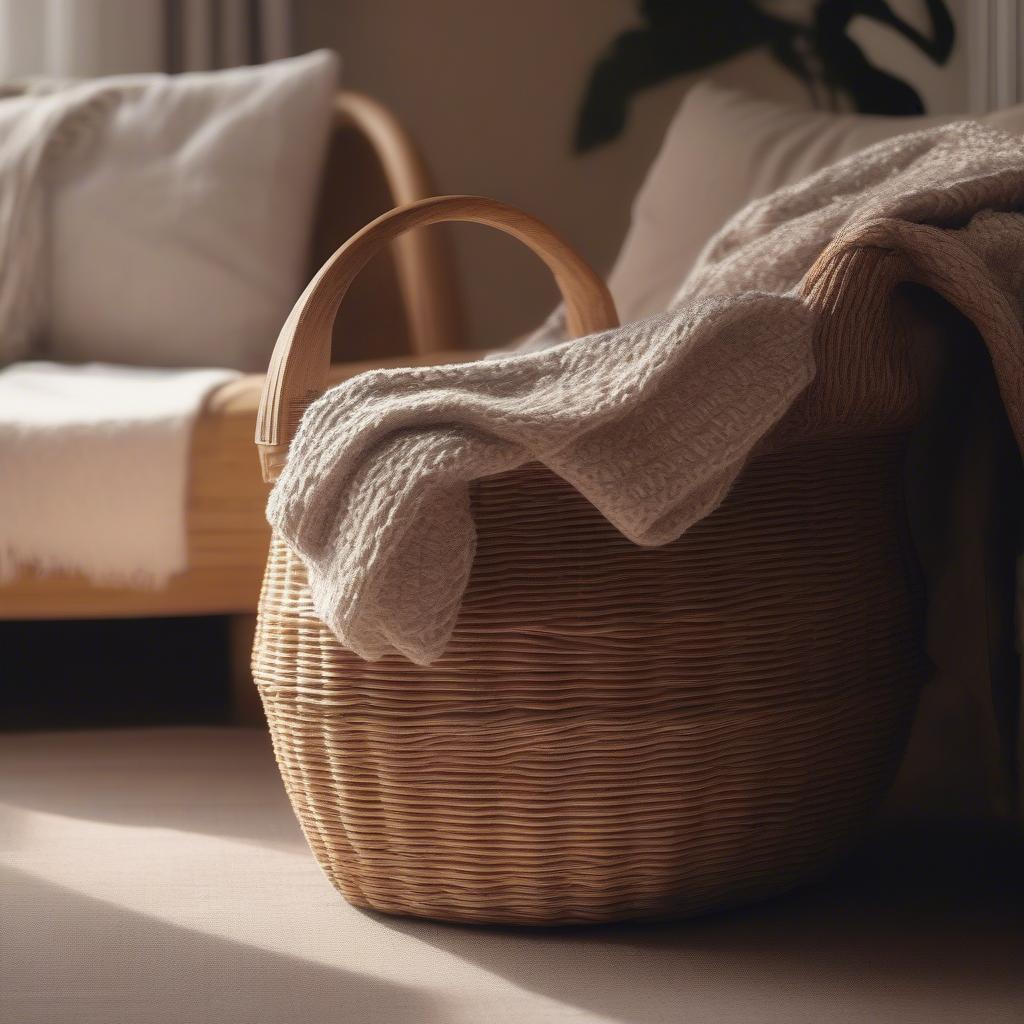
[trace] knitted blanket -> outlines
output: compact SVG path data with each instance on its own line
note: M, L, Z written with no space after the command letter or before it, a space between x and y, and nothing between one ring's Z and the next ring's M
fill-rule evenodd
M475 537L468 488L471 481L537 460L574 485L627 537L643 546L667 543L717 507L757 444L822 429L866 429L912 412L915 385L896 355L906 351L907 323L891 313L890 298L902 282L914 281L938 292L977 326L988 347L1017 441L1024 445L1024 215L1024 141L975 123L961 123L889 140L747 207L713 239L666 315L542 350L458 366L373 371L327 392L307 410L267 509L270 521L307 566L314 607L342 644L369 660L394 651L425 665L441 655L453 629L473 562Z

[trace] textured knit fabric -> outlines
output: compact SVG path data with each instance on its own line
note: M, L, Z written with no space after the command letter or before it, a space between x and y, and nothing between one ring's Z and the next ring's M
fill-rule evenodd
M893 424L914 414L916 382L908 364L905 320L892 315L888 299L902 281L917 281L941 293L975 323L987 343L1018 442L1024 440L1024 216L1024 141L976 124L963 123L891 139L745 208L712 240L667 314L545 350L472 364L370 372L328 392L308 408L268 507L269 520L305 562L316 611L344 645L370 660L396 650L415 662L429 663L444 652L472 566L475 538L468 483L536 459L573 484L626 536L641 545L665 544L718 506L754 447L766 437Z

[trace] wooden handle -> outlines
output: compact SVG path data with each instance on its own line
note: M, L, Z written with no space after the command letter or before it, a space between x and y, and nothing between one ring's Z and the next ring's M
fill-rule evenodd
M265 481L274 481L283 467L291 437L306 407L324 390L329 367L333 324L344 295L359 272L380 249L406 230L447 221L474 222L497 228L522 241L544 261L554 276L565 303L568 332L574 337L618 326L617 314L607 286L565 240L541 221L509 205L491 199L469 196L446 196L425 199L390 211L367 225L343 244L315 275L292 310L277 340L262 394L255 436Z

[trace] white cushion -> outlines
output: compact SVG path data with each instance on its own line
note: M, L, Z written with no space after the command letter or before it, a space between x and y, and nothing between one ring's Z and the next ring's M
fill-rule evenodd
M124 97L94 143L64 170L54 189L51 219L50 309L44 335L45 353L53 359L175 366L223 366L251 370L265 368L278 331L304 282L312 213L330 120L330 106L337 80L337 58L325 50L262 66L174 76L134 75L109 80L126 88Z
M834 113L781 104L703 81L689 91L668 130L660 152L634 202L632 223L608 281L623 322L665 310L709 238L736 212L752 200L798 180L850 154L895 135L957 120L964 115L897 118ZM983 120L1012 132L1024 132L1024 105L986 116Z

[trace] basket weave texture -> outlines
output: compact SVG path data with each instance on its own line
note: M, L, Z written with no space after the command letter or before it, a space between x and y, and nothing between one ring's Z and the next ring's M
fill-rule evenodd
M381 911L459 921L546 925L676 916L772 895L825 868L863 824L894 774L925 668L917 634L902 505L902 470L908 435L927 403L905 333L880 330L888 296L908 272L900 256L877 246L842 246L815 265L804 284L804 299L821 314L814 383L754 453L723 504L674 542L654 550L625 540L576 490L538 464L476 482L472 496L479 546L452 641L443 658L424 668L395 655L369 664L343 648L313 612L304 567L279 536L273 539L260 604L253 664L285 786L312 849L335 886L353 903ZM583 335L615 324L615 309L601 280L547 226L505 205L473 197L438 197L387 214L348 241L314 278L282 332L265 389L257 435L266 476L277 473L302 407L324 384L331 325L346 288L368 258L400 230L455 217L496 226L530 244L554 272L564 296L570 332Z
M901 434L807 444L758 457L717 511L666 548L640 549L623 538L575 491L538 465L477 483L473 500L480 546L453 642L444 658L426 669L395 657L368 664L343 648L313 614L301 562L275 538L263 587L254 668L285 784L308 841L331 881L353 903L387 912L463 921L555 924L680 915L776 893L826 865L862 823L893 774L921 676L900 537L899 477L904 445Z

